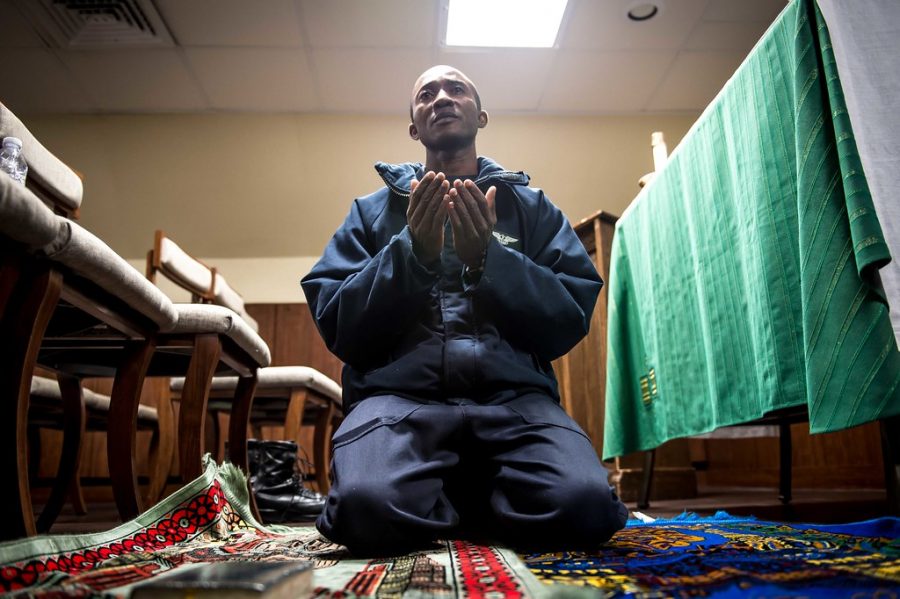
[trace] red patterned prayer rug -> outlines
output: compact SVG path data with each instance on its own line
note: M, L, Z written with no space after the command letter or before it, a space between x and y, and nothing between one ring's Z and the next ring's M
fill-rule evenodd
M75 536L63 535L43 536L0 544L0 593L44 597L67 596L127 596L133 586L191 564L230 560L269 560L314 559L316 566L314 577L315 597L532 597L545 595L552 587L539 583L512 551L460 541L437 543L433 550L419 552L392 559L352 560L343 547L330 543L311 528L262 527L250 514L243 475L230 465L218 466L209 461L202 476L135 519L107 532Z
M789 524L734 517L720 512L709 519L686 514L678 518L647 523L631 521L599 552L571 552L523 555L523 560L540 580L565 584L577 584L596 589L608 597L815 597L892 598L900 597L900 519L886 518L851 524L831 525Z

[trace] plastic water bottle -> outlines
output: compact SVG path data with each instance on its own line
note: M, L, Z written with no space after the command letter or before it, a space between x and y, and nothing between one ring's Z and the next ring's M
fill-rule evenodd
M2 150L0 150L0 169L6 173L14 180L24 185L28 169L27 164L22 153L22 142L19 138L13 137L5 137L2 142Z

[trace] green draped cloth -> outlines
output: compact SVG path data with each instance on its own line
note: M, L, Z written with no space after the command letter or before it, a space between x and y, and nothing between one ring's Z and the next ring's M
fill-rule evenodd
M838 430L900 413L900 361L877 271L890 260L858 155L825 22L813 0L792 0L673 153L668 164L631 204L617 224L613 244L609 290L607 383L604 458L652 448L670 439L707 432L722 426L748 422L778 409L806 405L812 433Z

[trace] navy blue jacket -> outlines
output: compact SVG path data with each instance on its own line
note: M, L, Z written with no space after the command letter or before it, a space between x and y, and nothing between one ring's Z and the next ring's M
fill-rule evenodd
M495 184L497 221L488 249L483 274L476 283L463 280L463 265L453 249L452 234L448 221L440 265L430 271L415 258L406 217L411 179L424 177L422 164L375 164L387 187L354 201L349 214L327 246L322 257L301 283L317 326L329 349L345 363L343 372L344 408L347 413L363 398L387 393L425 401L452 401L462 397L482 403L503 401L526 392L538 391L559 399L556 381L550 361L564 354L586 335L602 280L562 212L538 189L528 187L529 178L525 173L506 171L488 158L479 157L476 183L482 191Z

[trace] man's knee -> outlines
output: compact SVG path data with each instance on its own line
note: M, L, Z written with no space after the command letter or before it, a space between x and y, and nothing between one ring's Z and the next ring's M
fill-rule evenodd
M587 480L571 486L565 496L560 502L561 518L572 532L575 542L581 546L602 544L611 538L614 533L623 528L627 519L628 510L605 480Z
M355 555L362 557L373 557L397 555L426 546L434 535L434 529L448 528L455 523L455 514L449 513L442 502L432 502L431 508L427 508L428 500L432 495L419 485L418 492L401 489L384 476L333 488L326 501L326 507L317 522L317 529L332 541L345 545Z
M325 508L317 521L317 529L332 541L345 545L356 555L375 554L381 549L394 543L394 523L391 515L396 513L397 507L391 495L395 492L390 485L374 480L367 483L359 483L345 488L335 489L328 495Z
M614 533L624 527L628 511L604 479L579 479L555 486L540 494L538 500L534 495L514 514L507 513L499 516L505 521L513 544L522 549L543 550L593 548L601 545L610 539Z

